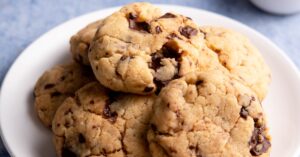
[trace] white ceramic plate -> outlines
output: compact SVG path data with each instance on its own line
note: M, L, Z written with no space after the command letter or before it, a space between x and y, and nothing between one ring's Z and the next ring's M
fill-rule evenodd
M52 157L56 155L52 143L51 133L40 124L33 110L33 88L36 81L45 70L50 68L54 65L62 62L71 57L69 53L69 37L90 22L106 16L110 14L118 8L112 8L88 14L69 21L53 29L41 37L29 46L17 59L7 74L2 86L1 100L1 124L2 138L8 151L12 156L23 157ZM268 95L263 104L268 116L271 129L271 135L273 136L271 157L290 157L295 156L299 152L300 140L300 75L296 68L283 52L265 37L252 29L240 23L220 15L201 10L178 6L164 5L159 6L165 11L172 11L186 15L192 18L201 25L216 25L231 28L248 36L253 43L259 48L269 66L271 67L273 80Z

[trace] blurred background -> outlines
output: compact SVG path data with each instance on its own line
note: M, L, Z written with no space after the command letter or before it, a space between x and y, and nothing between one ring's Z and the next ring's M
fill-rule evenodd
M114 6L123 5L127 3L134 2L133 0L84 0L80 1L76 0L0 0L0 85L9 68L18 55L31 43L40 36L52 28L70 19L83 14L94 11ZM181 5L198 8L214 12L230 17L251 27L269 38L276 44L285 51L294 62L300 69L300 14L281 15L268 13L262 11L255 6L248 0L163 0L151 0L147 2ZM9 156L0 142L0 156L3 157ZM262 2L269 2L272 0L259 0ZM285 1L283 0L274 0L277 1Z

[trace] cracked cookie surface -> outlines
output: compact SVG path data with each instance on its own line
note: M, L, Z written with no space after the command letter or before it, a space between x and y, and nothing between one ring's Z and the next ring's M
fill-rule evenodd
M151 128L148 133L148 139L150 150L152 155L158 157L250 157L255 156L268 157L271 145L265 118L260 102L255 94L252 90L221 72L216 70L212 71L189 74L182 78L170 82L159 94L154 106L154 112L151 122Z
M269 83L270 85L271 77L270 71L259 51L252 44L246 37L234 31L225 28L219 27L205 26L200 27L201 32L205 34L205 41L207 46L214 52L218 55L219 60L220 64L228 70L234 77L242 82L247 86L251 88L256 93L260 100L263 100L267 93L267 90Z
M73 59L77 62L84 65L90 65L88 57L88 52L90 44L91 43L98 28L103 24L102 20L98 20L89 24L83 28L70 38L70 49Z
M91 68L85 67L80 65L76 63L68 63L70 64L58 65L47 71L40 77L35 86L34 92L35 100L34 104L35 106L35 110L37 113L38 117L45 126L51 128L52 120L55 113L57 109L63 102L67 97L74 95L75 91L91 81L95 80Z
M103 24L98 30L91 46L89 56L90 63L97 78L103 85L113 90L141 94L158 93L162 86L166 85L170 81L180 77L199 68L205 68L209 65L202 61L205 57L207 62L213 62L214 59L210 58L206 52L198 53L204 46L203 34L199 33L198 26L189 18L181 15L170 13L162 14L159 9L147 3L134 3L124 7L119 11L104 19ZM217 61L216 55L212 57Z
M149 122L152 112L152 107L154 100L154 96L142 96L116 93L104 88L96 81L85 86L77 91L75 98L68 98L58 110L53 121L54 142L58 156L60 157L73 156L84 157L88 156L107 157L146 157L150 156L147 143L146 136Z

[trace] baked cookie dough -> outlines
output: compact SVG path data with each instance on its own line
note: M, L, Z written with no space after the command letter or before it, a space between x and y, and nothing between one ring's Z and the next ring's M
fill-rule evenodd
M172 81L161 91L154 105L154 113L151 122L151 128L148 133L148 139L152 156L159 157L251 157L256 156L265 157L269 156L270 149L271 145L265 118L260 102L254 92L250 89L242 84L219 71L209 71L209 72L189 74L180 79Z
M34 91L35 101L34 103L36 112L38 117L45 126L51 128L52 120L55 113L57 109L65 99L70 96L74 95L75 91L82 87L84 85L90 82L95 79L93 75L92 71L89 67L85 67L80 65L76 63L70 63L63 65L58 65L45 72L39 79L36 84Z
M71 37L70 42L70 48L73 59L77 62L84 65L90 65L88 57L88 52L90 44L91 43L98 28L99 26L100 28L103 22L101 21L103 20L98 20L94 22L89 24L74 35Z
M271 76L270 71L259 51L256 49L246 37L234 31L220 27L204 26L199 28L203 34L204 32L206 45L214 52L218 55L219 63L228 70L235 78L239 80L247 86L251 88L257 95L260 100L264 99L267 93L268 86L271 80Z
M204 43L203 34L199 32L198 27L190 18L181 15L170 13L162 14L158 8L148 3L134 3L124 7L110 16L103 20L103 24L98 30L93 41L90 48L89 59L96 77L103 85L115 91L119 91L140 94L158 93L162 86L166 85L169 81L181 77L187 73L192 72L201 67L201 65L208 66L208 64L201 62L201 58L205 58L208 61L207 53L198 53L205 45ZM210 62L214 59L209 58Z
M152 107L154 100L154 96L142 96L126 94L121 94L110 91L102 87L98 82L87 84L87 85L77 91L75 98L67 98L56 113L53 122L54 142L58 156L61 157L73 156L84 157L88 156L107 157L150 157L146 136L152 112Z

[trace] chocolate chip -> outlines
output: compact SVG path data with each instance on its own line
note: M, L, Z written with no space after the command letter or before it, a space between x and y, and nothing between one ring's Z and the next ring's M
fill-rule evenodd
M127 59L129 57L125 55L123 55L120 59L120 61L123 61Z
M158 34L162 32L162 30L160 26L156 26L155 29L156 33Z
M56 92L51 93L50 97L51 95L51 98L58 96L62 95L61 94L61 93L56 91Z
M54 84L46 84L44 87L44 89L49 89L54 87L56 85Z
M137 22L136 20L137 16L132 14L133 13L130 13L128 18L129 26L130 29L137 30L137 31L150 33L150 25L146 22Z
M79 143L85 143L85 141L86 141L84 136L82 135L84 134L79 133L78 138Z
M63 157L77 157L77 155L68 148L64 147L63 147L61 155Z
M64 114L65 115L69 114L70 112L72 114L73 113L70 107Z
M249 114L247 109L245 108L247 107L242 106L241 110L240 111L240 116L245 119L247 119L247 117Z
M67 76L62 76L60 79L60 81L64 81L66 77Z
M254 130L253 130L251 138L249 142L250 148L250 152L253 156L257 156L261 155L266 152L270 148L271 144L268 138L266 138L264 134L265 128L264 126L256 124L256 123L260 121L258 120L253 121L255 122L254 126L255 126ZM259 126L261 127L258 127Z
M115 123L118 115L116 112L112 112L109 105L106 104L104 108L103 113L104 118L105 118L112 122L113 123Z
M154 82L156 86L156 89L155 94L158 95L163 87L167 85L166 84L169 82L159 80L155 78L154 77Z
M123 55L122 56L119 60L117 64L117 68L115 68L115 74L120 77L122 78L122 75L119 73L118 68L119 66L120 68L120 63L121 63L126 60L129 59L134 58L134 57Z
M164 45L161 50L164 57L165 58L173 58L177 61L179 61L181 57L181 53L178 53L178 51L167 45L168 43Z
M171 13L167 13L165 14L159 18L176 18L176 15L175 15Z
M185 36L185 37L190 39L191 36L193 36L197 35L198 31L198 30L190 26L186 26L184 27L179 27L179 31L181 35Z
M171 39L175 38L182 39L176 35L178 34L173 33L169 34L166 38L169 39Z
M112 112L110 108L110 106L115 100L116 102L117 96L119 96L120 93L115 92L111 91L108 93L108 97L109 97L106 101L106 103L103 110L103 117L107 119L111 122L114 123L116 121L118 114L116 112Z
M197 80L196 83L197 86L201 85L204 81L202 80Z
M152 68L156 71L158 69L162 66L161 61L161 60L163 57L164 56L160 53L154 53L152 54L151 55L151 60L152 60L151 64L151 68Z
M147 92L151 92L154 88L155 87L145 87L143 91L144 92L149 93Z
M94 104L95 103L94 100L90 100L89 104Z

